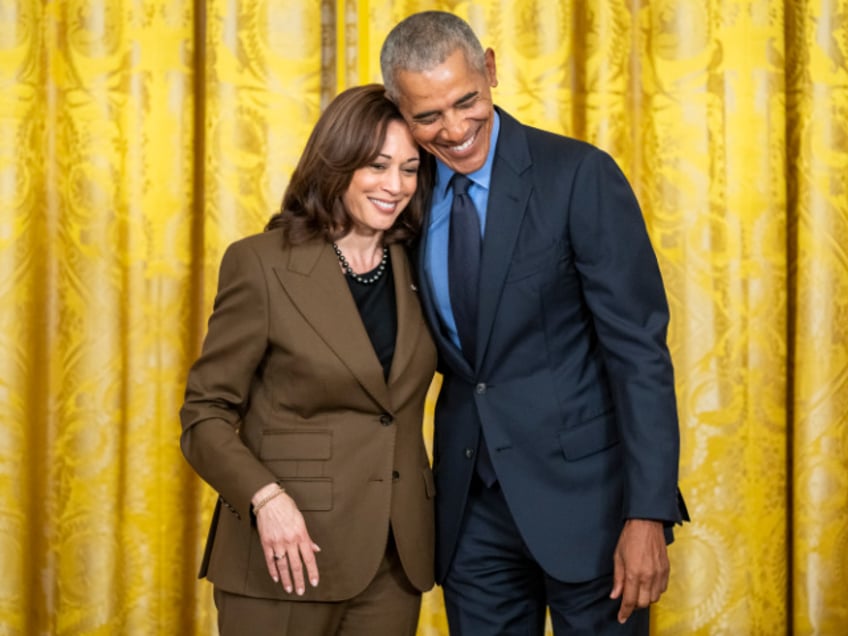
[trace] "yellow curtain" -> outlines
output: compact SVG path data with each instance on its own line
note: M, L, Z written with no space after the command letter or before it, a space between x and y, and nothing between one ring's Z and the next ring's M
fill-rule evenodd
M671 586L652 616L654 634L842 634L848 615L842 592L848 583L848 145L848 0L560 0L445 0L0 0L0 564L0 635L215 634L210 585L195 578L214 494L193 475L178 451L178 413L186 371L203 335L223 246L260 228L278 203L310 128L329 97L348 85L380 80L378 56L381 40L396 21L417 10L441 8L465 17L497 55L500 84L494 99L527 123L593 141L617 157L640 198L661 263L672 309L670 340L677 378L682 435L681 481L694 521L680 530L671 549ZM425 595L420 635L447 634L439 589ZM433 400L429 400L425 431L431 433Z

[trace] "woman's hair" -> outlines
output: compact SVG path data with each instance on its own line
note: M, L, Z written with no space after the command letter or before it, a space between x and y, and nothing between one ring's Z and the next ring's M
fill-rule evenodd
M346 89L333 99L316 123L284 194L280 211L271 217L265 229L282 228L287 244L300 244L319 237L331 242L347 234L352 226L352 220L343 203L343 197L351 182L354 172L372 162L379 154L384 144L389 122L396 121L406 124L395 105L386 98L384 87L377 83ZM421 160L416 191L407 206L384 236L384 243L404 242L411 243L418 235L422 222L424 202L432 182L433 166L424 152L419 150Z
M441 64L458 49L463 51L468 64L478 72L485 75L487 71L484 51L477 37L468 23L453 14L442 11L425 11L409 16L396 25L390 32L383 43L380 56L381 70L387 94L394 102L400 97L396 81L398 71L420 72L430 70Z

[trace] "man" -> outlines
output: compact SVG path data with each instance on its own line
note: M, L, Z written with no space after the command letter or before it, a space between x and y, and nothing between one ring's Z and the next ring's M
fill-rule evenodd
M421 300L439 346L443 383L436 410L434 469L437 482L437 581L442 584L451 633L470 636L542 633L548 606L556 634L648 634L648 607L666 590L669 568L666 550L671 525L688 517L677 490L679 441L672 367L666 344L668 310L658 267L635 196L611 157L586 143L526 127L492 104L491 89L497 85L494 51L483 49L467 23L449 13L430 11L410 16L392 30L381 49L381 67L388 95L397 103L416 140L436 158L437 179L419 258Z

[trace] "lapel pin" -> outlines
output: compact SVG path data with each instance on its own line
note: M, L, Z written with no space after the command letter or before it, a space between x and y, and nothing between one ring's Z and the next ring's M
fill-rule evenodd
M411 291L416 292L419 290L415 284L410 284L410 287Z

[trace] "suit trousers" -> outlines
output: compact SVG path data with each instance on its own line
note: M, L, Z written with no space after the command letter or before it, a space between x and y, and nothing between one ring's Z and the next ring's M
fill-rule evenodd
M612 573L586 582L566 583L549 577L535 560L523 541L498 484L487 488L476 475L473 480L456 551L443 585L445 604L451 636L541 636L544 632L546 612L549 608L555 636L647 636L649 632L649 609L636 610L624 625L618 624L617 615L621 601L608 598L613 584Z
M403 569L390 532L387 550L374 578L364 591L351 599L337 602L291 601L250 597L229 593L215 586L214 598L218 613L219 636L328 636L372 636L376 634L415 636L420 611L421 593L411 585Z

